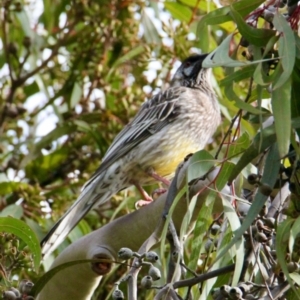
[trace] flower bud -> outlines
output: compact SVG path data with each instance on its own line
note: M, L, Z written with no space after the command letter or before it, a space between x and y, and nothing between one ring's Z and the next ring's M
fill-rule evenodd
M248 284L244 282L240 283L239 282L238 288L242 290L243 293L249 293L250 291L253 287L253 286L252 284Z
M158 256L156 252L152 251L148 252L145 254L145 260L153 263L157 261L158 261Z
M171 258L173 262L177 262L179 256L179 252L178 251L174 251L172 254L172 257Z
M223 295L222 297L221 294L220 289L217 289L213 291L212 298L215 300L216 299L220 299L221 296L223 299Z
M288 272L290 273L297 272L299 269L299 264L295 262L290 262L287 264Z
M159 269L153 266L151 266L148 273L150 277L151 276L153 280L154 281L159 280L161 277L161 273Z
M34 285L31 281L24 279L26 280L22 280L19 284L19 287L18 287L22 295L23 294L27 294L25 295L29 294Z
M237 287L233 287L235 288L231 288L229 292L230 299L236 300L241 299L242 299L243 293L241 289Z
M10 287L9 290L13 292L14 292L17 297L21 297L21 293L20 292L17 288L13 287Z
M122 291L117 288L117 289L114 290L112 294L112 298L115 300L120 300L124 299L124 295Z
M211 251L212 251L212 250L214 246L214 244L212 240L207 240L204 246L205 250L207 253Z
M31 45L31 38L27 36L25 36L23 40L23 44L25 48L29 48Z
M252 173L253 174L249 174L247 178L248 183L252 185L253 185L259 182L260 177L259 176L259 175Z
M269 227L270 228L275 228L276 221L275 218L269 217L264 219L265 225Z
M148 276L143 277L141 283L142 287L146 289L150 289L152 286L153 281L151 276L147 275Z
M4 300L13 300L17 299L17 297L13 291L4 291L2 295L3 299Z
M219 231L220 230L220 226L218 224L214 224L211 228L210 231L212 235L216 235Z
M254 237L256 241L260 242L261 243L267 242L268 240L267 236L262 232L257 232Z
M133 255L133 251L131 249L127 248L123 247L125 248L121 248L118 253L118 257L125 260L131 259Z
M229 294L229 292L231 288L229 285L224 285L220 287L220 293L224 296L228 296Z

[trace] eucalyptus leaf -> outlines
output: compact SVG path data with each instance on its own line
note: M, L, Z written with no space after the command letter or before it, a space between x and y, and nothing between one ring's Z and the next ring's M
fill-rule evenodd
M295 287L291 277L290 276L288 271L286 259L288 242L289 241L290 233L292 227L295 220L289 219L282 221L277 227L276 244L276 254L278 262L283 272L295 293L298 297L299 298L300 298L300 294L298 290Z
M159 35L158 31L155 26L152 19L149 16L146 11L147 10L143 10L143 13L141 17L143 26L144 28L144 32L145 38L148 43L153 43L157 45L160 45L161 43L161 39Z
M206 57L202 64L204 68L211 68L220 66L225 67L236 67L247 66L265 61L270 61L274 59L266 59L251 61L240 61L234 60L229 56L229 52L231 40L233 36L233 34L231 34L226 37L218 47Z
M251 225L265 204L268 197L264 195L259 191L258 191L250 208L240 228L234 232L234 238L230 242L217 256L216 260L218 260L234 245L238 242L245 232ZM277 145L276 143L271 145L269 152L267 157L264 172L261 180L264 184L268 184L271 187L273 187L276 181L280 166L280 159L278 151Z
M187 23L190 22L190 21L192 17L192 10L186 6L185 6L178 2L165 1L164 4L165 8L169 11L174 18Z
M0 231L12 233L25 242L31 252L36 272L38 271L41 259L41 251L40 247L39 242L35 234L32 230L27 224L20 220L10 217L0 217Z
M290 144L291 126L291 81L287 80L280 88L273 90L272 95L272 106L275 123L275 128L278 145L280 156L283 157L288 153Z
M296 49L295 45L296 43L294 34L289 24L285 18L281 14L277 12L274 17L274 21L273 22L276 29L281 32L281 36L279 40L279 49L278 49L281 60L283 71L280 77L276 81L273 86L273 91L281 86L288 80L292 73L295 61Z
M276 32L274 30L268 29L261 29L253 28L255 27L249 25L244 21L242 16L235 10L233 6L231 6L231 15L236 23L238 27L238 29L241 35L251 44L261 47L266 45L271 37L275 36Z
M290 232L289 240L288 244L289 246L289 250L291 254L293 252L294 244L296 239L299 235L300 231L300 217L298 217L294 222L292 225Z
M205 202L201 208L195 225L194 232L194 237L192 245L189 263L189 267L194 270L197 266L203 241L209 227L209 219L210 218L206 217L211 215L213 210L215 199L215 194L212 192L210 192L205 201Z
M0 217L14 217L12 218L20 219L23 215L23 209L20 205L12 204L7 206L1 211L0 212Z
M201 177L205 175L214 165L215 164L215 160L213 156L205 150L201 150L193 155L190 161L188 169L188 182Z

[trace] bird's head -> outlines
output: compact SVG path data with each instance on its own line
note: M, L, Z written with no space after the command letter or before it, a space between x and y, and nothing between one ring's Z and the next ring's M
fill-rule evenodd
M201 80L205 79L201 76L208 72L206 71L210 69L208 69L202 68L202 63L204 60L208 55L209 54L203 54L199 55L193 55L184 60L181 65L177 70L171 82L171 86L183 86L192 87L196 85L201 85Z

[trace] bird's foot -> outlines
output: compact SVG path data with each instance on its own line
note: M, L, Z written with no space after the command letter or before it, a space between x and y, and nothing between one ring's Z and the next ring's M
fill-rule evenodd
M148 194L137 181L132 181L132 182L136 187L139 191L141 195L143 198L143 200L140 200L135 203L135 207L136 209L140 208L149 204L153 201L152 196L151 198Z
M156 199L163 194L167 192L167 189L163 188L159 188L155 189L152 193L152 195L151 193L153 199Z
M144 206L146 206L153 202L153 198L152 200L151 196L149 200L140 200L135 203L135 208L138 209Z

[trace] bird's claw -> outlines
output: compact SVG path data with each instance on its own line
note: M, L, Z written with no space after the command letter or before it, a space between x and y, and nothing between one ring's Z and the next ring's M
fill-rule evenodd
M140 200L135 203L135 207L136 209L140 209L141 207L146 206L153 202L153 200L150 196L149 199L145 200Z
M155 189L152 193L152 198L155 199L156 199L163 194L167 192L167 189L165 188L159 188Z

